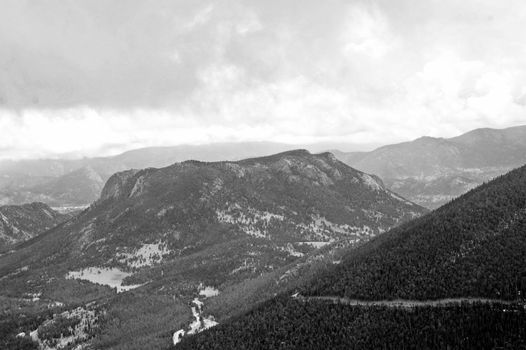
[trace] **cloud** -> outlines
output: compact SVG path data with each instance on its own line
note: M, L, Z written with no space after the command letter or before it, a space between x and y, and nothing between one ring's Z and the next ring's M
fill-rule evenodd
M488 0L444 1L377 0L277 1L137 1L73 1L51 0L44 2L1 0L0 25L0 125L4 135L0 140L1 157L26 157L54 155L67 152L82 155L100 154L144 146L251 140L267 140L294 143L328 142L387 143L402 141L424 135L451 136L479 127L505 127L526 122L526 46L521 35L526 14L526 3L514 0L503 4Z
M350 6L348 10L348 16L345 20L342 36L344 41L343 48L344 54L352 59L355 54L363 54L370 58L378 58L382 57L396 45L396 39L390 30L388 20L385 15L381 12L377 6L367 6L361 3L355 3Z

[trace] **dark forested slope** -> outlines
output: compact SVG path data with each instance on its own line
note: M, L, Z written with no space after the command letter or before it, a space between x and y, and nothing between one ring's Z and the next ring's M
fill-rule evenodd
M353 298L376 299L388 298L429 299L463 296L512 299L516 297L521 278L526 272L526 175L526 167L522 167L507 174L468 193L449 204L430 214L393 230L350 255L333 273L322 276L307 288L308 294L323 295L339 295Z
M438 349L494 348L509 349L525 348L526 344L526 316L522 300L526 287L526 167L522 167L477 188L438 210L418 219L402 225L348 253L340 265L319 274L298 291L307 297L293 298L289 295L281 295L246 314L195 336L183 339L176 349L369 349L373 348ZM503 300L495 303L456 304L420 307L412 306L353 306L312 298L316 296L340 296L352 299L379 300L398 299L487 298Z
M185 350L281 349L315 350L322 349L358 349L362 350L381 349L523 349L526 337L526 311L521 306L489 305L478 304L472 305L454 305L439 308L425 307L408 310L399 308L377 307L357 307L328 303L304 303L282 296L269 301L247 314L194 336L185 338L174 349Z

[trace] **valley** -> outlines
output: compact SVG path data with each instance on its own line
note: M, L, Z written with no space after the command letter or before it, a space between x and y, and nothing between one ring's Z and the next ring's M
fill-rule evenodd
M257 312L257 328L266 327L269 304L283 303L278 312L304 313L306 309L316 310L323 319L308 321L322 323L334 317L365 317L373 314L381 324L393 317L411 319L410 311L436 319L439 325L448 325L450 315L459 312L474 318L488 311L487 318L499 317L499 310L516 316L523 306L514 299L520 287L509 274L514 270L520 276L518 249L523 245L520 236L508 236L524 222L522 168L478 188L431 213L392 191L377 176L364 173L348 166L329 153L311 154L303 149L233 162L209 162L187 161L166 167L118 172L107 179L98 199L88 207L65 207L60 214L43 205L32 204L50 218L56 213L59 224L40 234L25 236L9 251L0 256L0 280L4 286L0 295L5 342L7 349L20 347L64 349L70 346L103 349L184 348L208 342L209 332L237 332L235 323ZM507 259L500 253L469 261L474 254L491 248L494 241L506 252ZM217 340L218 347L253 347L258 339L246 334L236 346ZM474 213L469 208L472 203L486 203ZM411 342L429 341L413 333ZM331 324L326 324L328 335L336 331ZM492 192L493 203L482 200ZM467 277L486 275L483 281ZM290 325L280 323L283 331Z
M1 293L6 313L4 319L24 317L31 319L42 317L38 307L49 307L46 312L56 315L74 308L89 306L102 315L79 342L96 348L133 349L170 347L177 332L185 338L237 315L285 290L301 283L317 272L339 263L343 251L356 247L404 222L425 214L426 210L389 191L379 179L348 167L329 153L311 154L303 149L269 156L233 162L205 162L189 161L157 169L131 170L117 173L109 178L96 202L61 225L25 242L12 252L0 257L0 276L4 287ZM7 305L26 305L19 297L22 291L39 295L38 304L16 310ZM22 340L15 335L34 331L21 327L8 334L13 342Z
M526 39L526 1L345 0L174 1L0 0L0 350L526 350Z

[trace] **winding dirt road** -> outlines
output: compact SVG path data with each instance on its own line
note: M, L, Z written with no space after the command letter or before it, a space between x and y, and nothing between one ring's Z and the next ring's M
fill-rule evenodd
M302 302L319 301L354 306L384 306L398 308L411 308L428 306L435 307L444 307L453 305L464 304L484 303L485 304L502 304L507 305L516 304L517 301L502 300L498 299L474 298L451 298L435 300L428 300L424 301L416 300L404 300L400 299L394 300L367 301L334 296L305 296L297 295L291 297L294 299Z

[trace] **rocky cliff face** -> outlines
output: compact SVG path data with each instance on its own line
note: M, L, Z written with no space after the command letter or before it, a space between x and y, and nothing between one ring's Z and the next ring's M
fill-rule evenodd
M117 198L123 195L126 190L126 186L129 179L133 177L139 170L128 170L121 172L117 173L110 177L104 186L101 193L100 201L109 200L107 199Z

